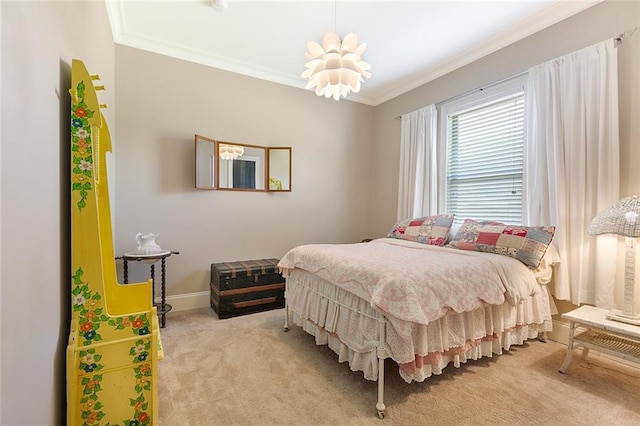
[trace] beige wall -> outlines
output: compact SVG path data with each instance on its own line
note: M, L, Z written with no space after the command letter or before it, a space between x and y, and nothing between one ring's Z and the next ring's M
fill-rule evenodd
M394 117L523 70L538 63L594 43L640 24L640 7L637 2L606 2L376 108L318 98L312 93L113 45L103 3L87 0L83 2L0 2L2 40L0 172L1 176L0 327L0 424L25 425L64 424L64 357L69 321L70 261L69 246L68 135L70 59L81 58L92 72L99 73L108 90L100 96L110 107L104 111L114 137L116 164L115 188L116 251L120 253L134 248L136 232L160 232L159 244L183 253L169 260L169 295L208 291L209 264L214 261L279 256L294 245L310 242L347 242L384 235L395 218L400 126ZM231 141L293 147L293 192L289 194L237 193L193 190L193 133ZM640 145L640 81L640 35L636 35L619 48L622 161L622 195L640 193L640 168L634 166Z
M370 217L373 108L352 102L320 98L313 93L127 47L116 46L117 115L118 129L116 136L116 252L122 253L135 248L135 235L139 232L160 233L157 242L164 248L180 251L180 255L167 259L167 294L171 296L209 291L210 265L214 262L280 257L293 246L308 243L340 243L357 242L369 236ZM268 193L196 190L194 179L194 134L224 141L271 146L291 146L293 160L292 193Z
M70 320L70 250L69 169L70 65L73 58L82 59L91 73L99 73L106 88L99 99L111 107L104 111L108 121L113 124L114 112L114 46L104 4L100 2L13 2L1 1L0 6L2 36L1 109L1 259L0 274L1 356L0 425L45 425L64 424L65 396L65 356Z
M372 233L379 237L396 218L398 164L399 160L400 124L394 117L413 111L428 104L441 102L456 95L515 74L525 71L530 67L598 42L640 25L640 2L621 1L606 1L444 76L376 107L374 125L374 150L375 185L378 189L374 194L373 202ZM640 82L637 77L640 72L640 34L636 33L619 47L619 70L621 159L621 196L640 192L640 169L631 166L640 151L640 94Z
M612 37L640 25L640 2L620 1L606 1L470 64L376 107L374 114L374 149L373 166L376 171L373 184L378 189L373 193L372 224L372 235L378 237L383 235L396 218L398 166L399 160L400 122L393 118L432 103L437 103L481 86L524 71L533 66ZM640 168L635 165L640 155L640 51L640 30L618 47L621 162L621 197L640 193ZM616 301L621 307L622 289L617 287Z

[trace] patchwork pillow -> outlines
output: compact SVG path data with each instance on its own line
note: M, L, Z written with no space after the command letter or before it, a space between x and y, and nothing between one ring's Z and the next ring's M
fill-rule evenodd
M512 257L519 260L531 269L537 269L547 249L553 238L555 231L555 226L527 226L507 225L499 222L489 221L478 221L471 219L466 219L461 226L453 239L447 246L459 249L494 253Z
M418 242L425 244L443 246L447 238L449 230L453 222L454 214L443 214L404 220L397 222L386 237L390 238L394 238Z

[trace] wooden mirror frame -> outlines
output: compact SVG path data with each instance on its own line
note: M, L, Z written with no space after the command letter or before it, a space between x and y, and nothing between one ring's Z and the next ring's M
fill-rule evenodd
M220 141L196 134L194 139L195 145L195 189L238 191L269 192L291 192L291 170L292 162L291 147L270 147L231 142ZM243 156L256 164L251 167L244 168L238 160L227 160L220 158L220 149L226 146L243 148ZM228 182L233 181L235 173L236 178L242 174L245 169L245 177L255 176L255 187L230 187ZM233 164L234 168L230 169L229 164Z
M292 164L291 147L270 147L267 149L268 157L268 190L271 192L291 192L291 176Z
M195 135L195 185L196 189L207 189L209 190L217 188L217 165L218 159L215 140L198 135Z

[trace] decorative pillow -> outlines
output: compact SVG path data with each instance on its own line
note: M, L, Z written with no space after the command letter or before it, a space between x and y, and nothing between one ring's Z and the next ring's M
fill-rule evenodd
M419 218L402 220L395 224L387 236L389 238L394 238L418 242L425 244L443 246L447 238L449 230L453 222L454 214L443 214L441 215L436 215Z
M466 219L461 226L453 239L447 246L460 249L493 253L509 256L519 260L531 269L537 269L554 235L555 227L551 226L527 226L507 225L499 222L489 221L476 221L472 219Z

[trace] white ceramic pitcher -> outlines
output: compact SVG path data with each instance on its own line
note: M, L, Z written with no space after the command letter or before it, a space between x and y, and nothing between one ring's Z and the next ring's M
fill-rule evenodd
M147 255L156 254L162 252L161 248L155 241L156 237L160 234L156 234L150 233L146 234L138 233L136 236L136 241L138 245L137 250L137 254Z

